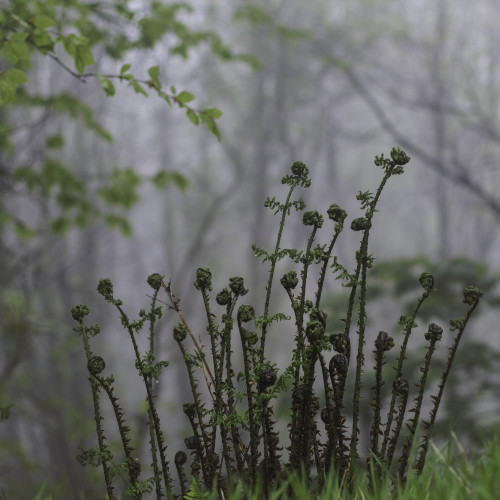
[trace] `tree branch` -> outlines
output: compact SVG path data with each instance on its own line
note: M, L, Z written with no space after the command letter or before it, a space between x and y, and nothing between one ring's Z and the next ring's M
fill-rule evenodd
M403 148L410 151L413 155L419 158L427 167L431 168L444 177L463 187L480 199L491 211L495 218L500 222L500 203L497 197L489 193L478 183L471 178L466 172L471 169L459 162L455 157L454 162L456 169L447 168L439 161L405 136L393 122L389 117L383 106L369 89L362 81L351 67L347 65L343 65L335 64L345 75L354 89L355 89L368 106L378 121L383 130L390 134L397 143ZM329 54L316 42L316 47L322 56L328 56L334 63L334 58Z

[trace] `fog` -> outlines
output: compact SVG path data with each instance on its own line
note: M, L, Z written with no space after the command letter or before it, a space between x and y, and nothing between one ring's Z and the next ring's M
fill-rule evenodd
M79 446L95 446L91 398L84 352L69 311L81 302L91 307L90 323L100 323L102 332L93 342L93 350L104 357L116 380L116 393L127 410L130 427L141 424L139 405L144 399L135 368L132 348L115 310L95 292L100 277L110 278L131 319L150 302L146 277L155 271L169 280L190 326L207 346L206 318L200 293L193 286L197 267L210 267L216 296L232 276L242 276L251 293L243 298L262 315L268 267L255 258L251 243L270 250L274 246L279 220L263 205L267 195L282 200L287 191L280 181L294 161L304 161L310 170L312 187L300 191L309 208L324 214L333 202L348 211L348 221L334 252L348 269L352 269L360 234L349 230L351 220L362 215L356 192L376 189L383 174L373 163L374 156L400 146L412 157L403 175L391 179L383 193L371 233L370 250L378 262L417 257L439 264L460 257L484 264L491 287L463 340L486 341L493 353L498 351L496 276L500 269L499 243L500 87L499 3L489 0L474 2L414 0L402 4L385 0L357 0L346 2L277 0L253 3L269 14L263 22L233 18L248 2L188 2L195 9L179 16L189 27L217 32L235 54L251 54L259 63L258 69L241 60L222 61L206 43L189 50L187 60L171 54L174 38L169 35L151 50L130 52L118 62L97 50L95 72L118 74L123 63L131 63L134 75L146 75L149 67L159 65L161 83L196 95L195 106L220 108L220 142L203 126L195 127L177 106L171 108L151 91L148 99L116 81L117 95L108 99L95 78L82 83L48 57L36 57L27 90L46 97L64 91L78 97L94 111L94 119L113 135L113 143L104 142L78 120L45 109L1 109L0 119L18 130L12 134L13 150L0 152L2 207L34 229L35 237L21 241L6 224L0 232L1 319L0 324L0 402L14 402L9 419L0 424L0 484L33 476L35 485L45 481L66 481L78 490L90 492L103 483L98 470L92 478L75 460ZM63 237L50 232L50 221L61 211L53 201L12 181L12 171L21 165L40 166L46 137L63 133L66 146L50 155L69 166L95 192L116 167L130 168L149 179L161 170L181 172L190 183L184 191L171 184L160 190L146 180L139 187L140 200L126 213L133 232L128 238L95 218L84 229L72 228ZM160 415L165 424L170 455L180 448L188 426L181 405L191 397L185 370L171 333L178 320L173 311L166 311L158 327L158 359L171 360L158 385ZM473 393L478 400L466 410L478 426L462 439L472 448L482 427L496 420L498 383L492 376L482 394L476 385L457 389L457 397ZM394 296L368 304L370 339L382 328L398 336L397 322L406 302ZM270 332L267 355L283 368L291 359L294 328L280 325ZM285 227L283 246L305 248L307 235L299 214L293 212ZM276 281L272 310L291 314L286 295ZM450 319L463 313L460 288L456 288ZM343 290L332 274L325 285L325 297ZM321 230L317 242L327 243L331 229ZM146 9L146 2L136 1L137 10ZM485 384L484 374L477 374L478 385ZM284 260L280 273L292 267ZM445 283L436 282L436 288L446 290Z

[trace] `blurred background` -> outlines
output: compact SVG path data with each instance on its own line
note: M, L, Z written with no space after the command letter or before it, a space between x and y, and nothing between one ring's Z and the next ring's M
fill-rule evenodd
M382 172L373 165L373 157L398 145L412 157L404 175L391 179L382 197L371 235L371 251L377 259L371 277L367 352L379 330L387 330L400 345L399 316L410 311L421 290L417 279L423 270L434 274L437 291L425 308L412 342L409 366L417 376L426 325L432 320L443 325L465 313L461 290L472 283L485 291L484 300L464 336L434 437L437 442L446 440L451 426L467 449L476 448L498 419L500 354L497 322L500 228L500 4L495 1L411 0L402 4L385 0L318 1L193 1L177 3L140 0L132 2L60 2L69 30L88 36L92 28L99 33L92 48L96 63L85 71L117 75L126 62L138 79L158 64L161 83L196 95L193 106L220 108L220 143L204 126L195 127L177 106L171 108L151 91L148 99L116 81L116 96L108 98L96 78L78 79L50 57L33 54L28 83L19 89L14 105L0 107L0 407L11 405L9 418L0 423L0 485L7 498L29 498L46 479L55 498L97 498L104 488L100 470L83 469L75 459L79 447L95 446L95 431L85 357L69 311L81 302L91 306L90 323L100 323L102 332L92 344L117 379L116 389L133 429L144 424L143 391L133 367L133 349L114 309L95 292L99 277L110 278L131 319L149 304L147 276L156 271L170 280L190 326L207 344L201 294L192 286L198 266L212 269L214 294L226 286L230 276L242 276L251 293L243 299L263 313L267 267L255 258L250 244L272 248L279 220L263 205L267 195L282 200L287 193L280 180L295 160L308 164L313 186L300 192L309 207L324 213L333 202L348 211L348 223L335 249L341 263L351 271L360 235L349 230L351 220L361 215L356 192L376 189ZM178 319L167 311L158 328L158 358L171 361L158 386L160 417L165 425L171 460L189 431L182 409L189 386L171 332ZM291 360L294 329L283 325L272 330L267 353L282 368ZM324 306L332 333L345 307L345 291L332 274L325 285ZM299 214L291 213L282 246L304 248L307 235ZM271 311L290 313L286 295L277 283ZM29 9L34 1L0 2L3 9ZM444 336L439 356L443 364L453 335ZM331 236L327 221L317 240L325 244ZM54 54L74 70L60 46ZM437 364L430 381L435 385L442 370ZM167 173L176 182L163 182L159 172ZM99 207L100 216L91 217L88 207ZM57 165L65 165L72 175L66 178ZM86 5L86 23L77 21ZM280 272L294 267L284 261ZM148 447L137 438L136 448Z

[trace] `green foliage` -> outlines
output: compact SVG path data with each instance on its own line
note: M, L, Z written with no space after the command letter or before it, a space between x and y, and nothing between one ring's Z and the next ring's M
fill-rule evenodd
M5 406L0 406L0 422L3 422L9 418L10 414L10 410L13 406L13 404L11 403Z
M453 433L446 445L439 449L435 447L423 472L418 478L411 470L406 481L393 484L389 475L385 473L382 482L370 481L365 477L358 478L350 492L341 490L339 483L329 476L325 480L325 485L322 491L313 491L307 483L296 474L289 474L281 486L272 489L269 493L269 500L328 500L340 498L344 500L357 500L361 499L372 500L386 499L403 500L424 500L436 498L477 498L486 499L495 498L500 487L498 472L500 461L497 432L487 440L483 440L482 447L484 451L469 455ZM224 495L225 500L240 500L245 490L247 500L260 500L263 496L261 487L251 491L240 481L231 491ZM216 490L205 496L208 500L218 500L223 497ZM368 473L375 480L375 472L373 466Z
M205 491L200 483L194 477L191 483L189 490L184 497L187 500L202 500L210 498L212 496L209 492Z
M177 91L173 85L167 90L159 64L149 68L146 75L134 75L131 64L123 63L118 74L96 67L96 52L105 53L108 57L103 64L109 64L113 59L122 61L130 51L150 50L167 36L173 43L169 54L186 59L192 50L208 45L215 57L230 61L241 61L255 66L255 60L247 54L237 54L213 31L192 29L185 21L196 13L188 2L169 4L151 0L139 12L126 2L70 2L63 0L11 0L0 12L0 59L2 66L0 73L0 105L6 113L7 121L0 125L0 146L7 154L15 150L8 118L20 108L42 109L82 120L83 124L105 141L112 142L112 134L96 121L89 106L66 91L47 96L32 93L36 82L28 88L32 63L41 59L48 66L58 65L78 82L95 80L109 98L115 96L118 85L128 86L137 94L147 97L152 92L171 107L175 105L184 110L189 121L197 126L201 123L220 141L220 134L217 122L223 112L214 107L193 107L194 95L186 90ZM66 140L61 133L46 138L46 151L37 151L31 164L17 165L9 173L17 190L21 187L54 201L61 211L49 223L49 227L58 234L65 234L71 226L84 227L93 217L98 217L111 227L118 227L126 234L130 233L130 225L123 213L115 213L114 208L130 209L139 199L136 188L144 178L130 174L131 169L118 168L110 173L109 186L101 186L97 193L104 204L94 211L95 190L91 189L83 174L74 172L73 167L51 157L50 151L56 149L64 152ZM12 216L5 204L0 204L1 224L13 224L14 232L22 239L32 238L36 233L35 227ZM161 190L171 183L181 189L187 188L187 179L178 172L165 172L152 179L155 185ZM63 183L67 183L68 189L60 190ZM124 190L118 193L118 186Z
M62 115L66 115L73 119L81 119L84 126L102 140L111 143L113 139L112 134L95 121L94 114L88 105L77 98L66 92L47 97L38 95L31 95L26 93L25 89L18 89L16 96L16 105L23 107L27 107L44 109L55 112Z
M463 257L456 257L446 261L435 261L422 257L410 258L405 258L389 261L380 261L375 264L372 273L372 286L370 296L374 301L379 297L401 298L406 309L410 303L410 296L413 290L412 285L423 269L428 270L439 284L439 294L428 305L422 313L422 318L427 321L434 317L443 318L450 314L458 314L456 304L450 297L459 292L468 283L473 282L487 294L486 301L493 307L500 304L500 296L494 291L500 280L500 275L491 273L484 263L470 260Z
M43 495L45 489L46 483L46 481L45 481L40 488L35 498L35 500L52 500L52 495L46 496Z
M168 172L162 170L157 173L151 180L156 187L160 189L165 188L168 184L172 183L176 185L180 190L185 190L189 185L189 183L185 176L177 172Z
M135 173L132 169L129 168L124 170L115 169L110 178L110 185L101 187L97 192L98 195L105 200L107 204L121 206L126 209L128 209L138 201L139 197L137 193L137 189L141 183L141 179L139 175Z
M295 40L301 40L311 38L311 33L307 31L290 28L291 27L276 22L269 13L268 11L256 5L246 4L239 8L234 15L234 18L239 21L244 21L253 25L264 26L268 27L273 35L284 37L292 41Z
M388 299L398 304L402 310L410 310L415 296L414 284L419 278L423 270L427 270L434 278L435 282L439 284L438 293L433 295L427 302L425 308L419 312L422 321L445 321L451 316L458 316L460 312L460 306L453 298L470 282L476 283L479 288L485 292L485 302L493 308L500 304L500 297L495 290L500 281L500 275L492 273L484 263L475 261L462 257L455 257L449 260L441 261L435 261L425 257L412 257L393 260L376 260L370 272L370 286L367 292L367 297L373 304ZM349 291L341 291L325 297L324 307L330 318L332 313L343 305L347 299ZM328 320L329 327L336 329L341 328L343 324L337 316ZM338 279L347 280L349 273L338 264L339 272Z
M390 158L375 157L375 165L382 169L383 177L376 191L359 192L358 197L365 216L352 220L351 229L362 234L354 270L349 272L331 255L347 214L333 203L328 210L330 244L313 246L317 232L327 226L324 217L314 210L304 212L302 223L311 231L303 250L281 248L282 233L292 208L302 212L306 207L302 198L291 199L295 189L310 187L309 169L301 162L295 162L281 181L289 190L284 202L267 199L264 205L281 217L274 250L268 251L253 246L255 254L269 264L269 278L264 296L263 314L258 316L253 306L238 303L248 292L241 277L231 277L226 287L216 295L216 303L222 310L218 316L214 311L210 293L214 287L211 271L206 267L197 269L194 287L201 293L206 314L210 351L206 352L191 331L172 289L159 274L152 274L147 281L154 291L150 311L140 310L138 320L131 321L125 312L120 299L115 298L111 281L106 278L99 281L98 292L119 311L122 325L128 332L134 349L136 370L144 382L149 420L153 481L158 496L174 497L173 480L166 454L167 447L155 407L152 386L170 362L155 360L155 324L163 316L158 297L160 290L166 293L168 310L177 313L180 323L173 328L173 336L179 347L191 388L192 400L182 405L193 433L183 441L191 454L192 481L188 491L184 466L188 455L180 449L174 457L182 493L185 498L208 498L211 490L224 495L241 480L249 490L259 491L260 498L276 498L292 490L299 499L309 492L332 494L332 484L343 494L353 494L367 476L371 490L389 484L398 487L413 466L416 476L422 475L436 417L463 332L482 295L478 288L468 285L463 291L465 312L451 321L451 332L455 332L435 395L431 396L431 410L427 419L420 419L433 355L444 329L435 323L428 324L424 357L419 370L420 376L411 409L407 407L412 392L405 371L408 339L417 327L416 319L422 306L434 292L434 278L430 272L422 272L418 280L423 291L408 314L401 315L399 324L404 333L394 367L391 389L385 392L383 367L396 343L385 331L374 338L376 375L372 402L373 418L367 455L372 475L364 475L358 440L363 422L360 416L361 389L367 378L364 373L367 314L368 270L373 267L374 257L368 253L368 242L378 201L387 182L392 176L401 174L410 157L398 148L392 148ZM105 391L114 410L125 456L119 467L128 472L128 489L139 499L145 484L139 482L141 467L131 448L122 410L114 396L113 375L103 378L104 360L91 352L90 338L100 332L97 326L86 326L83 321L89 310L87 306L76 306L71 313L79 324L74 330L82 336L88 362L99 448L82 451L81 462L102 466L109 497L113 498L113 479L117 472L108 448L103 428L100 392ZM269 313L277 261L287 258L301 271L290 270L279 280L290 300L295 328L294 347L289 365L282 373L265 354L266 340L273 322L291 319L281 312ZM329 334L321 300L326 272L348 279L349 294L342 310L342 331ZM273 404L282 393L288 393L291 404L288 420L290 446L288 460L283 461L281 439L275 423ZM138 348L138 334L148 322L150 347L142 356ZM204 402L199 387L199 372L203 374L211 402ZM236 341L242 357L242 366L236 368L233 355ZM316 291L308 290L315 267L317 283ZM347 397L352 399L352 412L346 412ZM355 320L358 329L354 335L351 326ZM423 429L419 440L417 432L419 424ZM349 370L350 359L355 359L353 369ZM400 460L393 460L399 447ZM215 449L219 439L223 449ZM316 377L322 389L317 391Z
M181 107L195 99L191 93L183 91L176 95L169 94L162 90L159 65L148 69L149 80L140 79L129 72L131 64L124 64L119 74L105 74L83 71L96 63L92 51L102 43L112 57L121 58L129 51L136 48L150 49L168 33L172 33L179 43L171 49L171 54L187 58L189 48L197 47L203 42L210 41L215 54L225 59L236 60L240 58L224 45L219 36L211 32L198 32L191 30L176 18L181 11L194 11L187 3L181 2L168 6L158 2L151 2L151 15L136 20L137 14L121 3L113 5L116 20L135 21L140 31L139 37L134 41L122 32L111 36L97 24L97 18L107 18L110 14L102 12L97 4L71 3L53 0L49 2L25 1L11 1L11 8L3 11L0 21L3 37L0 43L0 53L13 67L0 74L0 104L16 104L16 89L29 81L26 71L31 64L32 52L37 52L52 59L80 80L96 77L107 96L114 96L116 91L112 79L127 83L138 93L148 96L144 86L152 88L170 105L175 102ZM220 140L220 136L215 121L222 113L213 107L214 113L189 108L191 117L202 113L209 117L204 122L209 130ZM72 61L77 72L73 72L56 54L56 48L60 43ZM72 33L75 28L79 34Z

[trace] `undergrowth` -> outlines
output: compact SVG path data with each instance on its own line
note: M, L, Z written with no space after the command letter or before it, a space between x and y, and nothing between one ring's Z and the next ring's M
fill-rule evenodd
M116 498L115 483L118 475L126 482L125 498L141 498L148 492L159 498L204 498L204 492L213 491L211 498L244 498L255 489L260 498L280 498L280 494L299 496L300 488L323 499L342 494L342 498L355 498L360 484L376 495L381 488L406 488L408 477L422 475L435 420L459 343L483 292L471 285L463 289L464 315L449 322L454 337L436 393L430 396L431 411L425 419L422 414L427 378L434 353L443 334L443 328L433 322L424 329L425 352L415 390L411 390L405 363L409 338L416 329L419 310L435 290L433 276L425 271L418 281L423 290L412 309L398 318L402 334L398 353L392 359L394 370L387 390L383 368L396 342L385 330L377 333L368 325L367 292L369 271L375 259L369 252L369 238L380 197L390 177L401 174L410 159L400 148L393 148L389 157L377 156L374 164L382 170L382 178L377 190L357 193L364 216L353 219L349 227L361 236L353 270L346 269L332 251L344 227L348 214L335 203L327 210L329 244L314 244L318 233L325 223L325 217L314 210L307 211L302 197L293 198L294 191L311 185L307 166L296 161L281 182L289 188L284 202L269 197L264 204L280 218L275 245L271 252L253 245L254 254L269 266L269 273L258 309L241 301L247 293L242 276L231 277L227 286L214 295L211 270L198 268L194 285L203 298L209 349L205 351L190 328L171 283L166 283L161 274L152 274L146 279L153 291L150 310L141 309L137 319L130 319L109 278L100 279L97 291L119 312L122 325L128 333L135 357L135 367L144 384L151 456L150 463L140 463L130 443L130 430L114 390L114 375L104 375L105 360L92 352L91 339L100 332L99 325L83 324L90 308L83 304L71 310L85 349L92 393L98 447L82 451L77 460L83 465L101 466L109 499ZM184 440L187 452L179 449L172 459L157 409L154 383L170 362L156 359L155 329L164 312L178 315L179 322L172 331L183 359L192 394L183 406L193 434ZM342 331L327 332L326 315L321 307L326 276L337 278L351 291L344 310L336 312L345 325ZM282 372L266 354L266 344L275 322L286 321L295 326L294 349L288 366ZM362 454L360 443L361 425L360 411L367 345L373 349L375 379L371 399L370 442ZM292 211L303 212L302 223L311 230L303 249L281 247L281 242L286 220ZM102 422L102 395L112 407L124 453L117 464L108 445ZM291 316L270 310L270 298L275 289L277 262L287 258L291 269L278 279L290 302ZM278 433L274 411L279 394L289 393L288 447L284 450L284 438ZM149 334L149 349L142 354L139 349L138 337L145 328ZM203 398L198 385L201 374L208 389L209 401ZM236 365L235 349L242 352L242 366Z
M331 475L321 492L311 493L309 485L296 474L290 475L280 487L272 491L269 498L273 500L286 500L290 499L305 500L385 500L389 499L400 500L425 500L437 498L448 498L469 500L470 498L488 500L495 498L500 490L500 477L498 473L500 465L500 443L497 433L483 442L483 450L471 456L466 452L452 431L449 441L439 449L431 442L431 452L423 470L419 475L411 468L405 482L394 482L393 478L387 471L380 477L376 477L375 468L371 469L370 475L358 476L350 491L343 490ZM220 496L217 491L205 492L195 486L185 497L193 499L218 500ZM224 498L228 500L241 500L246 485L241 482ZM248 500L258 500L262 498L261 490L258 486L247 496Z
M304 500L426 500L437 498L452 498L458 500L468 500L472 498L480 500L489 500L496 497L500 488L500 443L498 432L483 442L483 449L471 456L462 447L456 436L452 433L447 444L439 449L431 442L429 457L419 477L411 471L404 484L394 484L390 475L386 474L376 484L376 488L370 487L366 476L359 476L351 491L340 491L339 484L334 480L325 482L325 488L318 494L311 493L306 485L296 474L288 477L280 487L270 492L269 499L275 500L299 499ZM249 493L243 481L238 481L234 488L223 497L226 500L242 500L245 491L247 500L262 500L261 490L258 485ZM218 491L207 492L195 480L184 498L188 499L217 500L221 497ZM54 500L50 493L45 494L46 484L44 482L34 500ZM84 496L80 500L87 500ZM2 500L7 497L0 496Z

